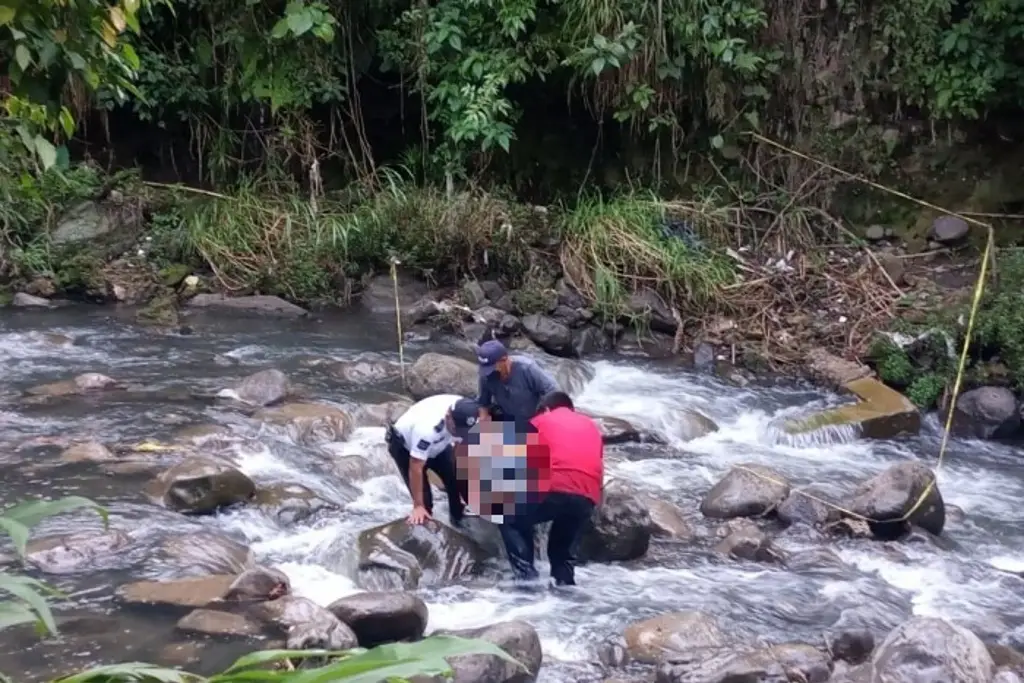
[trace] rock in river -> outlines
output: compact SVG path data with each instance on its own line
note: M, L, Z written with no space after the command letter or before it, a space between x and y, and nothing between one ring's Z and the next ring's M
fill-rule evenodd
M290 391L290 382L284 373L276 369L268 369L253 374L245 378L233 388L222 390L218 396L237 400L250 405L259 406L269 406L280 402L286 398Z
M328 609L355 632L360 646L369 648L382 643L401 641L413 641L422 638L426 628L428 619L427 605L417 595L407 592L388 591L358 593L338 600L331 604Z
M30 541L26 548L26 561L44 573L57 574L65 574L91 569L125 551L132 543L131 538L123 532L115 530L107 531L85 531L54 537L46 537Z
M579 549L579 559L583 562L603 562L626 561L637 559L645 555L649 547L653 524L647 507L639 497L631 492L612 489L605 492L603 503L594 511L591 522L581 538Z
M780 474L768 468L755 464L745 463L730 470L705 496L701 505L701 511L706 517L724 519L736 517L756 517L768 514L777 509L790 493L790 486Z
M487 554L469 538L448 526L434 520L422 525L409 525L403 518L362 532L359 537L359 586L374 590L411 590L421 586L445 584L477 573L488 558Z
M77 395L120 388L122 386L118 381L99 373L83 373L71 379L47 384L28 389L26 393L31 396L44 397L55 397Z
M542 664L543 656L540 639L534 628L526 622L516 620L503 622L480 628L437 632L469 639L479 639L496 645L518 662L521 666L492 655L463 655L447 658L453 672L450 683L532 683L536 678ZM445 678L438 676L418 678L417 682L441 683Z
M330 405L314 403L291 403L277 407L261 409L253 415L253 419L284 427L288 430L289 436L298 443L310 446L348 440L353 428L353 420L344 410Z
M280 316L285 317L301 317L307 315L307 311L276 296L262 295L235 297L229 297L222 294L200 293L188 300L188 306L192 308L204 308L217 310Z
M952 431L959 436L986 439L1011 437L1017 432L1021 424L1021 417L1016 398L1012 391L1004 387L980 387L963 393L958 397L953 417Z
M870 525L874 534L882 538L892 538L899 535L910 524L921 528L935 535L941 535L945 521L944 503L937 484L928 488L934 477L932 470L920 461L909 461L894 465L860 485L843 507L858 515L878 522ZM896 522L909 514L926 489L927 494L922 504L909 515L909 519L904 522Z
M146 493L154 500L173 510L187 514L205 514L214 512L218 509L250 500L255 495L256 489L252 480L238 470L223 464L196 458L192 458L176 465L160 474L146 486Z
M972 632L944 620L926 617L914 617L894 629L876 650L869 665L873 674L869 680L887 683L917 683L923 681L958 683L988 683L994 674L994 663L984 643Z
M279 629L288 638L287 645L289 649L321 649L342 650L354 648L358 645L355 633L328 610L305 598L294 596L284 596L278 599L258 604L251 609L251 615Z
M109 462L117 460L117 456L108 448L104 444L93 441L74 443L61 453L61 459L66 462Z
M336 510L340 507L325 499L306 487L298 484L282 484L261 488L256 494L254 502L257 507L267 514L274 517L280 524L291 525L299 523L321 512L329 510ZM358 489L350 486L352 499L358 496ZM340 482L335 486L349 486Z
M430 352L421 355L409 369L407 376L407 389L416 401L433 395L447 393L469 396L476 396L479 386L479 375L478 366L474 363L460 358Z
M724 538L714 547L716 552L734 559L761 562L773 562L782 559L782 555L772 547L770 539L755 523L748 519L734 519L725 524L718 532Z
M214 636L255 637L263 634L263 626L256 621L244 615L209 609L197 609L182 617L177 623L176 627L185 633Z
M625 629L624 636L628 653L632 660L644 663L656 663L662 661L668 655L699 649L722 647L726 644L726 638L713 617L699 611L683 611L664 614L631 624Z
M181 577L227 574L236 575L254 566L251 549L221 533L210 531L195 531L190 533L167 537L160 545L160 560L174 570Z
M723 648L714 652L706 652L707 656L684 655L670 658L658 668L655 683L768 683L796 681L803 683L824 683L829 680L832 673L832 664L828 656L820 650L809 645L795 643L769 646L755 649ZM887 679L873 679L872 683L888 683Z
M234 575L212 575L207 576L165 581L143 581L122 585L117 589L116 594L119 600L127 604L190 607L203 607L224 597L236 579Z

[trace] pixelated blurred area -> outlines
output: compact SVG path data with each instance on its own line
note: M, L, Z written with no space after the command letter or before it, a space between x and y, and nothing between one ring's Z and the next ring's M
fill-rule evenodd
M523 513L527 505L535 503L548 478L548 459L546 449L539 441L536 434L519 428L512 422L488 422L475 426L468 436L465 452L465 463L459 463L469 482L469 506L482 517L498 524Z

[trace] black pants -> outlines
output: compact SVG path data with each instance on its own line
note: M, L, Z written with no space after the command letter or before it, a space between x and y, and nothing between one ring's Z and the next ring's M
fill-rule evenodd
M538 574L534 566L534 526L546 522L552 522L547 547L547 552L551 567L551 575L557 585L575 585L574 566L579 542L594 509L594 503L586 497L575 494L553 492L548 494L539 502L526 507L520 515L519 509L513 519L499 526L503 541L513 569L519 579L526 580L536 579Z
M423 495L424 506L429 513L433 515L433 502L432 489L427 474L427 470L433 470L442 481L449 501L450 519L453 526L459 526L463 518L465 506L461 498L469 499L468 481L460 480L457 473L454 450L450 445L445 451L426 461L422 479ZM396 465L411 494L413 484L409 479L410 462L411 457L402 437L391 428L388 428L386 438L389 453Z

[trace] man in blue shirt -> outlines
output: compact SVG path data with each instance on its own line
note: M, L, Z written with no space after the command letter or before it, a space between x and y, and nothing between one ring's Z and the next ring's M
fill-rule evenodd
M510 356L505 346L499 340L493 339L478 345L477 352L480 369L479 394L478 400L481 420L491 419L525 424L536 414L538 405L542 397L559 389L556 381L531 358L520 355Z

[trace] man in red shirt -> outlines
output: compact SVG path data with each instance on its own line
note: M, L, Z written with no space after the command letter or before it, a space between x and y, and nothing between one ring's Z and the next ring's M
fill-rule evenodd
M527 426L528 460L532 489L523 504L516 505L515 514L498 525L513 569L519 580L531 580L539 577L534 564L534 525L552 522L547 549L552 578L557 586L575 585L574 568L577 546L595 507L601 503L603 486L603 437L597 424L590 418L575 411L571 397L557 390L544 396L538 406L538 412Z

